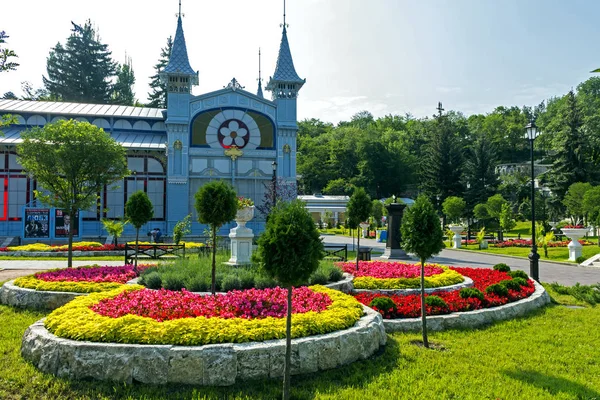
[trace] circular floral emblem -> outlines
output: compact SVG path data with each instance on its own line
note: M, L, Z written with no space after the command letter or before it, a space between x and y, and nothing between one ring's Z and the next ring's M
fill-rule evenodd
M218 130L218 139L222 147L229 148L235 145L237 148L244 148L249 140L249 130L246 124L240 120L236 119L228 119L221 124Z

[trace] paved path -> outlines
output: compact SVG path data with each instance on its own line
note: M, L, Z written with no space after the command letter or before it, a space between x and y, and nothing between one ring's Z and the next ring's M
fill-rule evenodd
M523 270L529 274L529 260L524 258L520 259L476 252L464 251L449 249L445 249L438 255L429 261L447 265L489 268L498 263L505 263L516 269ZM540 261L539 266L539 271L541 282L556 282L570 286L578 282L582 284L594 284L600 282L600 268L588 267L581 267L574 265L568 265L544 261ZM338 244L348 243L352 249L352 238L341 236L322 236L325 243ZM385 243L378 243L372 239L361 239L361 246L373 247L380 252L385 248ZM356 238L353 243L356 245Z

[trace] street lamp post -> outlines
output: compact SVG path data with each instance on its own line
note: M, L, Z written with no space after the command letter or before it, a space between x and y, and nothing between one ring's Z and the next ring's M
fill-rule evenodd
M277 162L273 161L271 165L272 165L273 173L272 177L273 191L273 206L275 206L277 198Z
M537 127L534 122L530 122L525 128L528 135L526 135L530 142L531 168L531 198L532 232L532 245L531 252L528 257L530 261L530 275L535 281L539 282L539 260L540 256L537 252L535 216L535 194L534 171L534 141L538 134Z

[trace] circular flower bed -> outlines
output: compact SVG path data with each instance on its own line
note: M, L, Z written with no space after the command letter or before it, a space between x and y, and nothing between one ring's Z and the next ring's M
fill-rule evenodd
M188 292L152 291L137 285L128 285L110 292L98 293L78 298L53 312L46 318L45 325L49 331L62 338L98 342L187 345L200 345L220 343L238 343L285 338L286 291L280 288L259 290L235 291L214 297L198 295ZM351 296L320 286L313 286L309 288L295 288L293 294L292 337L296 338L342 330L353 326L363 315L362 305Z
M93 265L74 268L60 269L51 270L37 273L33 275L18 278L14 281L14 285L22 288L33 289L39 291L53 291L83 293L100 292L114 289L137 277L133 265L127 265L118 267ZM151 265L140 265L138 268L138 273L149 267Z
M528 297L536 290L532 280L523 278L523 273L510 273L487 269L450 267L449 269L455 272L473 279L473 288L466 288L449 292L435 292L426 296L426 309L427 315L436 315L475 310L499 306ZM413 318L421 316L421 301L419 295L396 295L388 296L371 293L362 293L355 296L362 304L368 305L373 304L374 308L381 313L383 317L388 319L399 318ZM374 302L378 298L388 298L392 302L379 300ZM377 307L378 303L383 306Z
M420 264L409 264L400 262L364 261L360 261L358 271L356 268L356 264L352 262L338 263L336 265L342 268L344 272L354 275L353 285L355 289L403 289L416 288L420 287ZM445 266L434 264L427 264L425 267L425 288L434 288L453 285L464 281L463 276L458 272Z

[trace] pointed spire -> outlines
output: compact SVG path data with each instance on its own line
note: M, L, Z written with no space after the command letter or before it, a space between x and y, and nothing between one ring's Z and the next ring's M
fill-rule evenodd
M179 2L179 13L177 14L178 22L174 41L168 65L166 66L161 75L172 74L187 76L190 76L192 84L197 85L198 83L198 74L192 68L189 62L185 38L182 26L181 0Z
M264 98L262 87L261 67L261 51L259 47L258 57L259 61L259 65L258 84L257 96Z
M295 98L299 89L304 85L306 79L301 79L297 73L294 66L290 48L287 36L287 28L285 8L285 0L284 1L283 26L282 36L275 72L269 81L265 89L273 92L273 98L278 98L282 97L291 98Z

